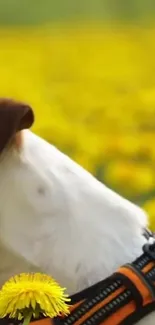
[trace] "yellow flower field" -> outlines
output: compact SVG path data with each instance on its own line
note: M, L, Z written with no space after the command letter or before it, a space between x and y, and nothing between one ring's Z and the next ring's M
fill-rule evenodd
M37 133L56 145L104 182L121 194L142 205L150 212L151 225L155 230L155 209L155 92L155 28L144 29L139 27L103 26L94 23L81 26L67 25L53 25L38 29L0 29L0 96L9 96L28 101L36 110L36 123L33 129Z

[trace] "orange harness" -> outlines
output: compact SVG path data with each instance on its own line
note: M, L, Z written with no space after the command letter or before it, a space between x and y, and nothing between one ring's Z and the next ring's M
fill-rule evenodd
M118 271L108 278L93 286L71 297L72 305L70 315L63 317L58 317L52 320L47 318L36 321L34 325L113 325L128 325L136 324L139 320L143 318L148 314L155 310L155 244L150 245L146 244L143 248L144 252L137 260L130 264L122 266Z
M70 314L65 317L60 316L54 319L44 318L36 321L32 321L30 325L131 325L136 323L150 313L155 310L155 241L150 246L149 242L143 246L143 254L132 263L124 265L116 272L106 279L79 293L78 293L71 297L71 301ZM0 319L0 325L10 325L10 319ZM144 236L148 239L155 236L145 229ZM12 325L19 325L19 322L11 320Z

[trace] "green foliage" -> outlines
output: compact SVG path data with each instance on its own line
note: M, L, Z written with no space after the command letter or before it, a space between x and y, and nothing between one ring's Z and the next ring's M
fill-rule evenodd
M65 20L82 20L86 19L91 20L97 20L97 19L102 21L109 20L133 21L133 20L138 21L149 22L154 19L155 13L155 0L64 0L58 0L54 1L50 0L0 0L0 25L32 25Z

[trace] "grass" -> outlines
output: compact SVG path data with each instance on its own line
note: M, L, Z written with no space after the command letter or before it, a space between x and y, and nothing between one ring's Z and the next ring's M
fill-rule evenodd
M32 25L48 23L50 22L76 20L80 21L83 20L99 20L103 22L108 20L112 21L119 20L126 22L126 21L145 22L150 23L150 21L154 21L155 11L155 2L151 0L82 0L75 1L71 0L59 0L55 1L47 0L42 1L34 0L0 0L0 25Z

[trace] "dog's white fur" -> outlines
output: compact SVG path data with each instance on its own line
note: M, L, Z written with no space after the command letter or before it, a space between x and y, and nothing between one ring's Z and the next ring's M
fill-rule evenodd
M142 247L145 242L142 232L147 223L147 217L142 210L113 192L99 182L92 176L67 157L45 141L29 131L23 131L23 143L20 151L14 146L8 147L0 157L0 254L1 258L0 269L0 284L7 280L10 275L24 271L40 270L50 274L68 289L68 293L72 294L89 286L113 273L122 264L132 261L142 253ZM154 325L154 313L140 322L140 324Z

